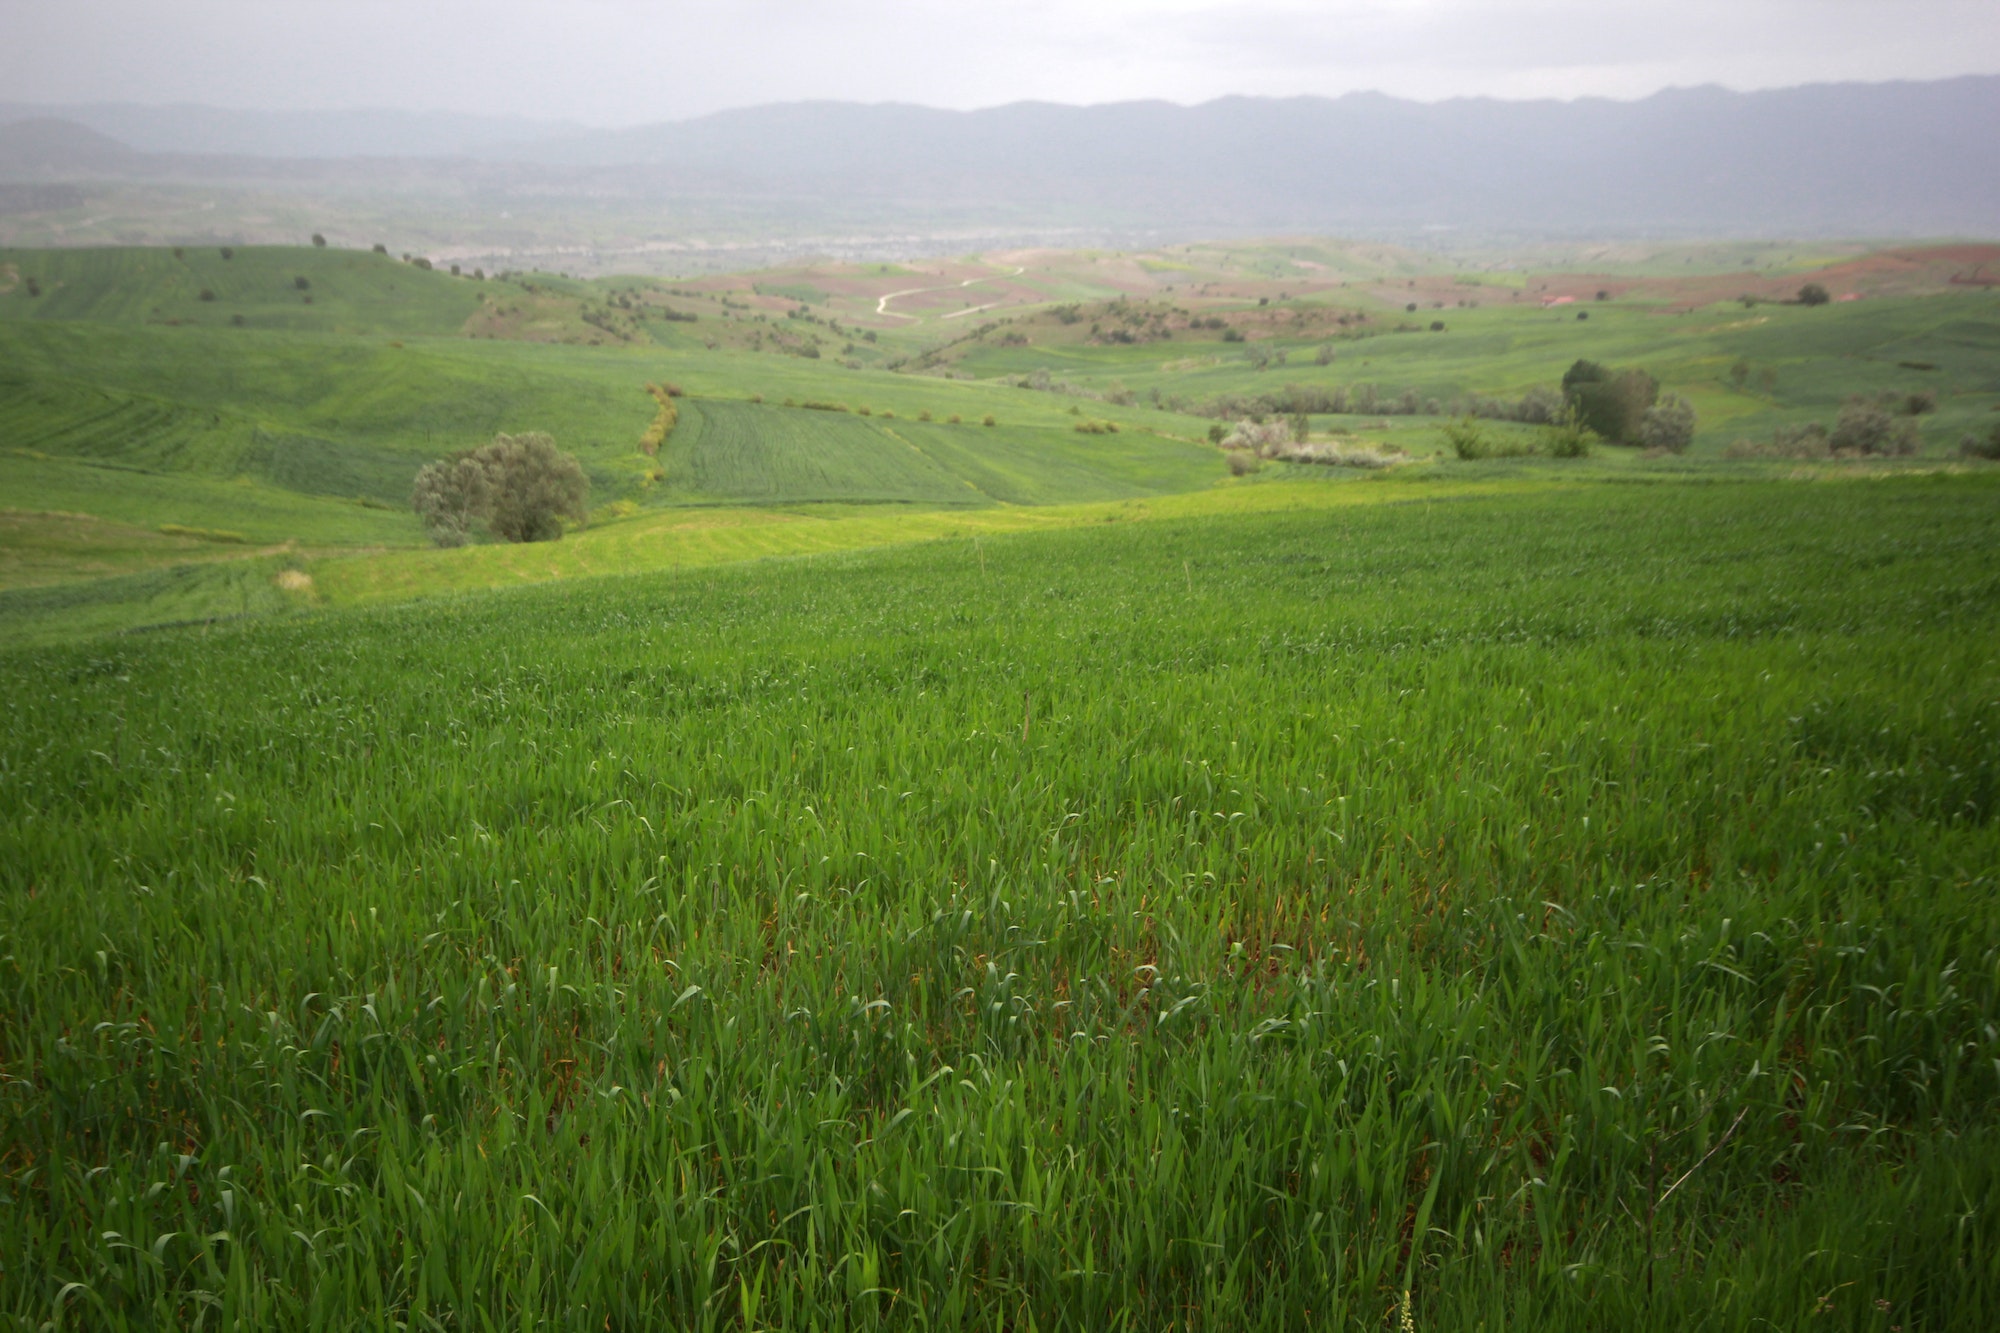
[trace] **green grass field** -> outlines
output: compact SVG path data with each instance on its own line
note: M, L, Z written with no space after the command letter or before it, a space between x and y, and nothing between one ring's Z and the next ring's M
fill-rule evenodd
M1292 507L1109 524L176 631L0 657L10 818L0 828L5 1313L20 1326L90 1326L1364 1328L1971 1328L2000 1297L1996 896L1996 482L1940 475L1853 483L1585 486L1385 504L1330 503L1373 487L1305 488Z

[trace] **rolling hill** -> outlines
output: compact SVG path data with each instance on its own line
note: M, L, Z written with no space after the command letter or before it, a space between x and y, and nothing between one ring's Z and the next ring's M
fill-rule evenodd
M1123 517L1177 495L1284 497L1273 481L1350 481L1354 472L1281 466L1231 481L1209 434L1246 415L1292 415L1299 395L1321 395L1303 426L1322 444L1410 461L1396 475L1435 484L1752 473L1796 465L1723 460L1742 441L1753 454L1778 431L1830 423L1849 394L1922 405L1919 464L1991 430L1999 399L2000 293L1984 284L1992 248L1643 247L1568 256L1554 271L1441 266L1407 250L1291 242L1031 254L913 266L828 264L678 283L652 279L569 280L542 274L468 276L339 247L125 248L0 251L0 624L15 641L214 614L243 614L321 598L356 601ZM1690 456L1651 463L1618 449L1589 464L1451 460L1444 417L1481 395L1509 398L1555 381L1578 356L1643 367L1695 403L1701 421ZM593 524L558 546L429 551L408 505L410 478L430 458L518 430L549 430L592 478ZM640 448L657 408L649 384L681 388L679 425L655 457ZM1810 274L1857 298L1814 309L1781 300ZM1534 445L1533 428L1500 422L1487 427L1509 449Z

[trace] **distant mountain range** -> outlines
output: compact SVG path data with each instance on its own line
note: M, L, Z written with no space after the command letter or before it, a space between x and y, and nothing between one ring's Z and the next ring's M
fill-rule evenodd
M194 108L0 106L1 181L42 186L100 181L210 181L348 189L473 192L494 208L511 198L628 210L691 200L773 216L823 213L829 205L883 222L928 217L1145 229L1492 235L2000 235L2000 76L1922 83L1838 84L1745 94L1710 88L1667 91L1635 102L1462 99L1426 104L1376 94L1278 99L1232 97L1188 108L1155 101L1078 107L1028 103L966 113L892 104L803 103L766 106L626 130L594 130L523 120L382 112L261 114Z
M570 123L440 112L413 112L382 109L342 111L246 111L194 105L147 106L135 104L37 105L0 101L0 125L34 119L57 119L72 122L141 152L291 158L477 156L481 153L583 132L582 127Z

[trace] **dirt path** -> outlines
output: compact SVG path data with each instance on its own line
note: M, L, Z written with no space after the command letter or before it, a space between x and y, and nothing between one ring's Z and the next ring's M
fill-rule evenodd
M878 301L877 314L920 322L924 317L892 311L887 308L890 302L901 297L932 292L965 289L978 283L994 281L1019 276L1025 272L1025 266L1020 266L1008 274L967 279L959 283L900 290L883 295ZM1003 302L994 302L986 305L950 313L939 317L948 318L993 308Z

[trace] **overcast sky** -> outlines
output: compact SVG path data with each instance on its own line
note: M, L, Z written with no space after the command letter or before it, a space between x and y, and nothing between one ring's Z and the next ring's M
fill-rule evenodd
M2000 72L2000 0L1119 0L172 0L0 0L0 99L33 102L192 102L239 108L321 109L375 107L486 112L619 126L773 101L832 98L967 108L1031 99L1084 103L1151 97L1189 103L1227 94L1329 94L1369 88L1425 99L1481 93L1509 97L1642 96L1662 87L1714 83L1745 90L1830 80L1883 80Z

